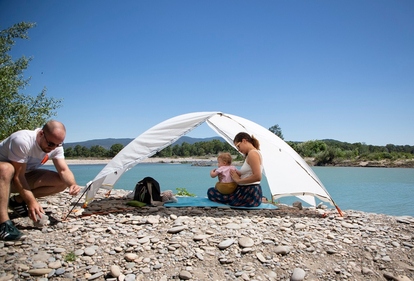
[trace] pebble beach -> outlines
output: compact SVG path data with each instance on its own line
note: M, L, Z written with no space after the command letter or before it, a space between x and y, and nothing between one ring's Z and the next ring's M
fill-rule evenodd
M228 207L210 208L193 207L175 208L161 206L134 208L126 205L130 191L114 190L106 197L103 189L87 208L82 208L83 198L75 206L76 200L66 192L39 200L47 214L36 225L27 218L16 218L11 215L12 220L19 230L26 234L25 241L0 241L0 281L9 280L204 280L406 280L414 280L414 217L400 217L346 210L343 218L333 209L298 209L291 206L282 206L277 210L241 210Z

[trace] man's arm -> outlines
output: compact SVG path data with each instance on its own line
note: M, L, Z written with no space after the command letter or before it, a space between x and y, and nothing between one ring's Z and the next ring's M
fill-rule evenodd
M77 184L74 176L72 172L69 168L65 160L66 159L53 159L54 166L55 166L58 173L63 182L67 183L66 184L69 188L69 194L72 195L77 195L80 191L81 188Z
M40 218L42 213L45 213L42 207L37 201L34 196L29 186L25 177L26 167L26 163L20 163L12 161L10 163L14 166L15 172L13 179L13 183L15 188L22 198L27 205L28 209L29 216L32 220L36 221L36 213Z

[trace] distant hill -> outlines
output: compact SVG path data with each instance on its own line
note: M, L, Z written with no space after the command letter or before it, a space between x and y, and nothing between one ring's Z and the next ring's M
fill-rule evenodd
M109 138L107 139L97 139L80 142L65 143L64 146L66 148L72 147L73 148L78 145L82 146L80 147L85 147L90 148L93 146L99 145L108 150L110 149L112 145L117 144L121 144L124 146L128 145L133 139L131 138L118 138L120 139L113 138ZM211 140L217 139L223 142L224 142L224 139L220 137L198 138L194 138L186 136L184 136L180 138L172 145L176 145L176 144L180 145L184 142L191 144L198 142L213 141Z

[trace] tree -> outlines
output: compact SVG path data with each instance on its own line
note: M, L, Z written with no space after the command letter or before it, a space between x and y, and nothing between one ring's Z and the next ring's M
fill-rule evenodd
M64 151L65 157L73 157L74 155L74 151L72 147L67 147L69 148L65 148Z
M281 128L280 127L278 124L275 125L269 128L270 131L275 134L280 138L283 140L284 140L284 139Z
M34 129L41 126L49 120L52 116L56 116L55 110L60 107L61 100L46 97L46 88L43 89L36 97L18 92L25 89L31 78L23 79L23 71L27 69L28 65L32 58L27 58L24 56L14 61L9 53L15 43L15 39L29 39L28 34L28 30L36 25L33 23L22 22L0 31L0 141L14 132L23 129Z
M74 155L72 156L82 156L82 150L83 152L82 147L81 145L76 145L74 149Z
M320 152L322 152L326 150L327 148L327 146L325 142L317 140L313 141L308 141L297 145L297 152L303 157L313 157Z
M115 144L111 146L109 153L109 157L113 157L117 155L124 147L123 145L118 143L119 144Z
M103 147L99 145L94 145L96 146L91 146L90 151L90 156L97 157L104 157L107 152L107 150ZM66 151L65 152L66 154Z

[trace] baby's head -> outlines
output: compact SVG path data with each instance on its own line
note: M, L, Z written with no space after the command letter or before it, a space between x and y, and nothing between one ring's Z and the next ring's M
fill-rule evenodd
M222 153L218 156L217 161L218 159L218 165L219 167L224 166L230 166L232 161L232 157L231 157L230 153Z

